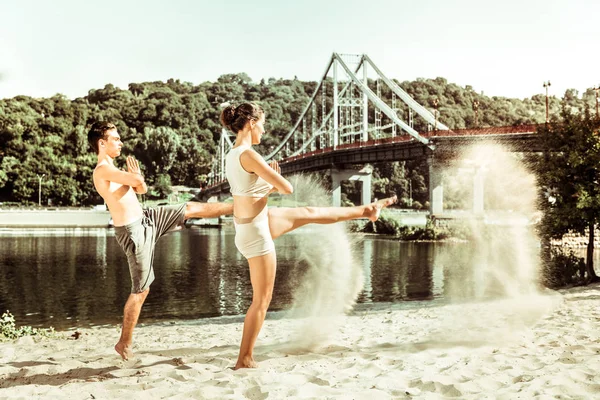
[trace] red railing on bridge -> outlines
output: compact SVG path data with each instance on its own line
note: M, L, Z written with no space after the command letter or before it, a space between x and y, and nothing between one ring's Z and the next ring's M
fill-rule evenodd
M420 135L426 138L462 136L488 135L509 134L532 133L537 131L537 124L528 124L530 125L508 126L447 130L437 130L420 133ZM350 149L355 148L368 147L383 144L405 142L415 140L411 135L404 135L394 137L342 144L338 145L336 150ZM296 160L305 158L324 153L333 151L333 147L327 147L280 160L282 163L291 162Z
M536 132L538 125L536 124L527 124L529 125L507 126L493 127L447 130L440 130L427 132L420 134L425 137L448 136L464 136L481 135L504 134L509 134L532 133Z

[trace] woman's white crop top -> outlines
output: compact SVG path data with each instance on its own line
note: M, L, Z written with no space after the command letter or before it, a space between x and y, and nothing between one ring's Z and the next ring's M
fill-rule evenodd
M240 157L243 152L251 147L249 146L243 145L234 148L226 155L226 176L230 186L230 190L233 196L258 197L264 197L274 187L254 173L250 173L243 169L240 161Z

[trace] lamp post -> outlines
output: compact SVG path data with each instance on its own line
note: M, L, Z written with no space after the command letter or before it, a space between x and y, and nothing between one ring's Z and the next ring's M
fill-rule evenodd
M37 174L39 182L38 191L38 204L41 208L41 187L42 179L44 178L45 174L40 175L38 174Z
M545 81L543 84L543 86L546 90L546 123L550 122L549 121L549 106L548 89L551 85L550 81Z
M600 118L599 109L599 98L600 84L592 88L595 92L596 106L596 112L597 118Z
M433 99L434 111L434 116L435 120L434 131L437 131L437 110L439 102L439 100L437 97Z
M480 104L478 100L473 100L473 103L472 103L475 114L475 127L478 127L478 109Z

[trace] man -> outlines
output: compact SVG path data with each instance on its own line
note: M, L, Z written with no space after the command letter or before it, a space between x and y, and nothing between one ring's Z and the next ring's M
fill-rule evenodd
M152 208L143 210L136 195L147 193L147 187L136 159L130 156L127 157L127 172L116 168L113 160L121 154L122 143L115 124L107 122L95 122L88 133L88 141L98 156L98 162L93 174L93 181L96 189L106 202L115 226L115 237L127 256L132 283L131 293L125 305L121 336L114 349L126 360L133 356L132 347L132 335L143 304L149 292L149 286L154 281L153 261L155 244L160 237L171 231L180 229L187 218L211 218L233 213L233 205L222 203L204 203L190 202L177 205Z

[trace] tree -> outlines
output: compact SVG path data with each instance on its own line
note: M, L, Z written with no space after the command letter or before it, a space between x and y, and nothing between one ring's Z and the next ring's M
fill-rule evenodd
M170 176L165 174L160 174L156 179L152 189L149 194L151 198L165 198L169 196L172 192L172 185L171 181Z
M134 154L142 161L144 174L151 185L162 175L168 175L174 185L199 186L206 180L222 133L219 118L222 103L228 101L237 105L243 101L256 101L267 113L266 135L256 150L265 155L271 152L288 133L304 109L319 82L302 82L295 79L264 79L255 84L246 73L222 75L217 81L195 85L177 80L131 83L123 90L111 84L89 91L88 95L71 101L61 94L42 99L20 96L0 100L0 201L37 201L37 174L48 173L42 184L44 192L55 204L78 205L98 202L91 181L91 172L95 165L95 154L90 153L86 138L87 127L99 119L115 123L124 142L123 155ZM411 82L396 82L419 103L431 109L432 99L439 99L439 121L453 129L477 126L504 125L545 121L545 96L537 95L521 100L486 96L469 86L461 87L442 78L430 79L420 78ZM410 198L425 205L428 200L426 181L428 167L417 160L401 164L375 165L374 197L396 193L404 204L408 205ZM582 112L584 105L595 107L595 92L590 87L579 97L578 91L570 90L565 93L565 100L573 112ZM550 113L560 112L559 99L553 95L550 99ZM381 90L381 97L389 105L392 101L392 91L385 86ZM347 197L359 200L359 189L347 184ZM427 130L427 122L415 116L415 130ZM409 109L400 102L399 115L406 120ZM332 97L326 96L326 110L332 110ZM375 113L369 113L368 122L372 127L375 123ZM476 121L473 100L478 100L479 107ZM117 166L124 167L124 156L116 160ZM367 84L375 91L376 81L370 79ZM327 87L332 88L332 79L327 77ZM383 116L383 125L391 122ZM384 133L391 136L391 127Z
M154 129L146 128L143 133L143 139L139 141L135 150L135 154L146 168L148 174L152 181L162 174L168 173L176 159L177 150L180 145L181 139L177 132L170 128L160 127Z
M588 107L581 113L573 113L571 105L565 101L559 118L537 129L545 150L535 163L540 187L540 208L543 213L541 224L541 234L547 238L561 238L566 233L573 231L584 235L587 229L589 239L586 257L586 279L588 283L600 280L593 269L594 229L600 219L600 119L592 116Z

